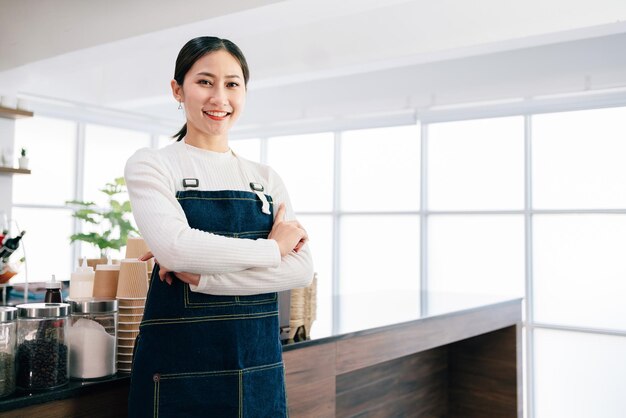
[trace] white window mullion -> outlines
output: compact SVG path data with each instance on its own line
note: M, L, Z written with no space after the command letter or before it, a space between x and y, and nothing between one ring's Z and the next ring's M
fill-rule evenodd
M532 254L533 248L532 221L533 209L532 198L532 122L530 114L524 117L524 183L525 197L524 201L525 249L525 293L526 337L526 403L527 417L534 418L534 375L533 370L534 366L533 333L533 301L533 259Z
M428 237L428 219L427 215L428 207L428 175L427 170L428 164L428 125L422 123L420 131L420 311L422 316L426 316L428 312L428 247L427 243Z

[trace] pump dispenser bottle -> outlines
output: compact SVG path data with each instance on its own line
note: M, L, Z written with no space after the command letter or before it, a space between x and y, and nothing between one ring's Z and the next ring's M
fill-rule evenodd
M94 270L91 266L87 266L86 257L83 257L82 264L81 266L77 267L76 271L71 274L70 285L70 290L69 299L89 298L92 297L93 293L94 278L95 274Z

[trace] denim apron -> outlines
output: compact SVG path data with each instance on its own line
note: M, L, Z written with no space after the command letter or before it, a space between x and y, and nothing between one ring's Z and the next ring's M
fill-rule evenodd
M275 418L287 416L287 409L279 329L277 292L247 296L223 296L191 292L189 285L175 278L170 286L158 278L159 266L154 266L144 314L136 344L132 370L129 409L129 417L202 417L237 418L262 417ZM186 215L190 227L225 236L248 239L267 238L273 224L271 196L259 194L259 184L251 183L251 191L222 190L218 191L190 190L178 191L176 196ZM196 179L184 179L191 185L199 186Z

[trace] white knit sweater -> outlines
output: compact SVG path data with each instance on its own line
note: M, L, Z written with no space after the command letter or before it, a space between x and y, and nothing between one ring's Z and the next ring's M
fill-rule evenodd
M231 151L220 153L197 148L180 141L158 150L146 148L139 150L126 162L125 175L134 217L142 236L160 264L174 271L202 274L198 286L190 286L193 291L218 295L247 295L278 291L307 286L313 278L313 266L308 244L297 253L292 253L281 258L277 242L270 239L246 239L225 237L190 228L180 205L175 197L177 191L184 190L181 179L191 177L199 179L199 187L192 190L241 190L250 191L249 180L242 173L246 172L265 187L265 193L272 196L276 210L282 201L286 206L285 220L295 219L287 191L280 177L270 167L244 159Z

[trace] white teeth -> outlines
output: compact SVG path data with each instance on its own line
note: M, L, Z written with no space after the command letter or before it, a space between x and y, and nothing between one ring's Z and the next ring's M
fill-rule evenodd
M227 112L220 112L208 111L203 112L205 113L212 116L219 117L223 117L227 115L229 113Z

